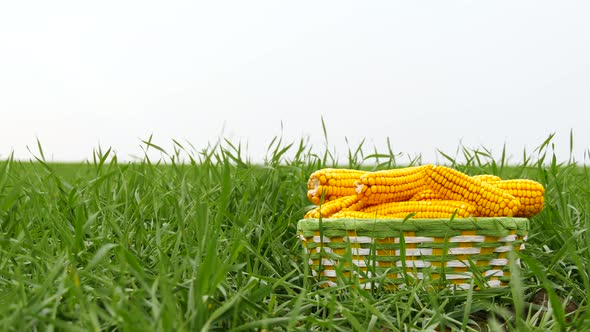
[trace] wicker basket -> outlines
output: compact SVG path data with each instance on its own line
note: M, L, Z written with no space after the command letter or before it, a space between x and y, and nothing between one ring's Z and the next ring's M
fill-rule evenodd
M319 278L326 286L336 286L340 282L357 284L362 287L369 288L379 285L392 288L414 282L418 279L430 279L435 282L463 289L467 289L474 285L476 289L506 286L510 279L509 270L510 252L523 250L529 225L527 218L478 218L476 219L455 219L451 221L447 219L376 219L303 219L298 222L298 232L304 248L305 258L309 263L313 275Z

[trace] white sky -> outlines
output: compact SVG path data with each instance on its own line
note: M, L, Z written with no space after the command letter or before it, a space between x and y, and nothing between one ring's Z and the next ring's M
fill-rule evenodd
M524 147L537 147L552 131L557 134L555 142L558 158L568 158L570 128L574 131L576 153L579 161L590 145L590 1L362 1L353 3L338 1L241 1L231 2L157 1L2 1L0 9L0 160L13 151L20 160L32 157L25 146L34 147L39 137L49 159L74 161L90 159L93 148L113 146L121 160L142 154L139 141L154 133L155 142L169 148L172 138L189 141L199 150L223 134L235 142L247 143L253 161L261 160L272 137L282 134L288 141L304 137L319 148L324 145L320 116L326 120L330 144L343 157L347 153L346 136L353 147L365 137L367 146L383 147L388 136L395 151L422 156L425 161L436 161L436 148L453 153L460 142L470 147L486 146L498 154L505 142L514 162L520 159Z

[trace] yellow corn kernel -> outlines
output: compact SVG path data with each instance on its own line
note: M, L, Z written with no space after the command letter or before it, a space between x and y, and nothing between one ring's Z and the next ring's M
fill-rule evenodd
M355 195L355 182L366 172L357 170L326 168L317 171L311 174L308 183L308 188L307 197L314 204L319 205L322 195L324 195L324 201L327 202L346 196Z
M381 171L369 172L363 175L356 183L356 193L360 196L361 200L369 204L374 204L397 201L404 201L408 200L418 193L426 189L425 183L426 177L425 169L431 166L429 165Z

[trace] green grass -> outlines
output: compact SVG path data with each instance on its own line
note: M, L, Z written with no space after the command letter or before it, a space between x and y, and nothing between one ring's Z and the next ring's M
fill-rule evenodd
M589 276L590 260L590 170L570 160L560 163L551 151L551 136L517 165L507 165L505 152L494 157L490 151L460 148L455 155L440 152L447 164L469 174L491 173L506 178L532 178L546 185L546 209L533 220L521 271L513 265L514 276L510 288L452 293L446 289L435 291L423 282L395 292L361 290L345 286L328 289L318 288L306 267L296 233L296 223L310 207L305 197L307 177L313 170L334 165L334 151L320 152L300 142L286 144L277 138L269 145L266 163L258 165L248 162L240 146L229 142L191 154L179 142L169 154L149 140L144 143L147 150L160 151L164 157L160 162L147 158L137 163L119 163L110 150L96 152L92 162L83 164L47 164L40 149L35 163L9 160L0 163L0 330L123 330L127 331L264 330L325 330L332 331L367 330L387 331L408 330L583 330L590 325L590 280ZM363 145L349 151L342 167L385 169L420 162L389 151L366 153Z

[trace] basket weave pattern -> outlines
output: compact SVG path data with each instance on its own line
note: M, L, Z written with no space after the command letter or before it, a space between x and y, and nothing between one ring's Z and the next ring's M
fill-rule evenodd
M506 286L510 279L509 266L509 251L522 251L528 228L528 218L479 218L475 219L422 219L418 220L384 219L373 220L367 219L301 219L298 224L298 231L313 275L326 282L329 287L337 285L338 276L358 279L361 285L368 288L372 286L369 280L375 283L396 287L404 284L413 279L431 278L443 281L449 285L464 289L470 288L472 279L478 288Z

